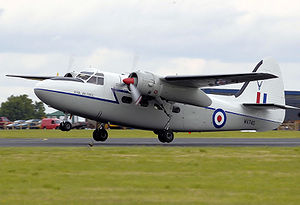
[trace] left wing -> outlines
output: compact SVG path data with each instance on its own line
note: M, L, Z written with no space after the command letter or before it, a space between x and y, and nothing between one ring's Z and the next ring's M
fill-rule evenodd
M58 76L37 76L21 75L5 75L8 77L14 77L28 79L33 80L37 80L42 81L48 79L50 79Z
M189 87L198 88L210 86L216 86L232 84L247 82L252 81L265 80L267 79L278 78L278 77L272 74L264 73L246 73L242 74L235 74L213 75L204 75L182 76L167 76L160 79L170 84L176 85L178 86Z

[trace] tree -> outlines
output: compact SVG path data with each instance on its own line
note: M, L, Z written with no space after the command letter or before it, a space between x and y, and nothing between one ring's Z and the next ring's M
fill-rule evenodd
M44 117L45 117L45 108L43 103L41 102L35 102L34 107L35 115L34 113L34 118L40 119Z
M13 95L9 97L7 101L2 103L1 106L0 112L1 116L5 116L12 120L12 121L22 119L41 118L46 115L45 114L45 110L44 106L42 102L37 102L36 101L34 105L33 102L27 95L14 96Z

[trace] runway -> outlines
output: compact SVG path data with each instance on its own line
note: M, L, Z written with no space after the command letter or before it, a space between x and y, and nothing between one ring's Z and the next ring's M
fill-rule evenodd
M159 142L157 138L110 138L105 142L96 142L91 139L87 138L62 138L40 139L13 139L0 139L0 147L77 147L94 146L98 147L105 146L163 146L194 147L233 147L266 146L285 147L289 147L300 146L300 138L175 138L172 143L163 143Z

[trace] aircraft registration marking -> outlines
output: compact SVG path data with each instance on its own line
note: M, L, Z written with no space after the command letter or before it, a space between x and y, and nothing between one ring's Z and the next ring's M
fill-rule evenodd
M94 97L93 96L95 95L92 93L87 92L83 92L76 90L75 89L74 94L76 94L86 96Z

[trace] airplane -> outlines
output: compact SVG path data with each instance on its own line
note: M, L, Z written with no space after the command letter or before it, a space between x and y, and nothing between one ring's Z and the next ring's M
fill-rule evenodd
M148 72L139 70L128 74L117 74L108 72L92 71L71 72L64 75L64 77L50 76L6 75L10 77L16 77L35 80L39 80L34 89L36 96L47 105L68 114L84 117L99 122L93 133L93 140L103 142L108 138L108 134L104 127L105 123L110 123L123 126L152 131L158 135L158 140L163 143L169 143L173 141L175 132L233 131L238 130L245 130L266 131L275 129L283 122L286 109L300 109L285 104L283 80L279 66L273 58L265 58L259 62L251 73L211 75L179 75L161 76ZM201 89L205 88L232 84L244 83L238 93L233 96L228 96L207 94ZM65 120L61 122L60 127L61 131L69 131L72 127L65 116Z

